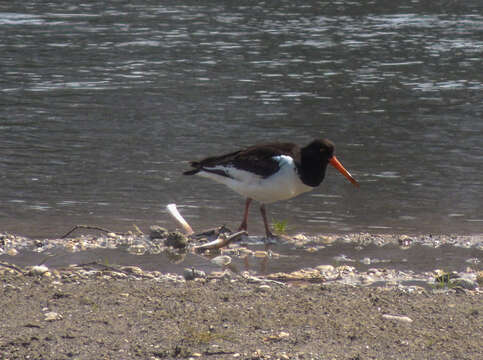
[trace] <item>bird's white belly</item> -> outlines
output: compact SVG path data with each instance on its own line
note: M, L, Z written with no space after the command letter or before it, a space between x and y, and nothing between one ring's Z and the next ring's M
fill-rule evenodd
M240 194L266 204L278 201L292 198L302 193L310 191L315 188L305 185L300 179L295 169L295 165L291 157L285 156L279 156L277 159L280 165L280 170L270 177L265 178L247 171L242 170L231 167L224 170L229 172L230 177L223 176L208 172L202 171L198 173L201 177L206 177L223 184Z

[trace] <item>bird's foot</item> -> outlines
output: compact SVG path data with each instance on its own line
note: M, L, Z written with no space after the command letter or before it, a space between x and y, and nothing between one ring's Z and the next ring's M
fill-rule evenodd
M275 235L271 232L267 232L265 238L264 237L265 244L274 244L278 242L281 238L279 236Z

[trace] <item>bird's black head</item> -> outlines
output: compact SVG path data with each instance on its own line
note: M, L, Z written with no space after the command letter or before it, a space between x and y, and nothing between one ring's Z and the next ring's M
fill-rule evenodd
M315 139L306 146L301 149L301 168L300 170L302 179L304 183L310 186L318 186L323 181L327 166L334 153L334 144L328 140L324 139Z
M317 173L315 170L311 170L309 176L314 184L323 180L327 166L329 163L348 179L351 183L359 188L359 184L338 160L334 154L334 144L330 141L326 139L322 139L320 140L314 140L302 150L302 159L307 159L313 164L320 164L320 169Z
M335 146L330 140L326 139L315 139L306 146L302 150L305 156L308 156L315 159L315 158L319 159L322 166L326 166L327 164L333 156Z

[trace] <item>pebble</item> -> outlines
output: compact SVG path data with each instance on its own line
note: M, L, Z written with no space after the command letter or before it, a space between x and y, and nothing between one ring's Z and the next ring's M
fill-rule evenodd
M151 240L156 239L163 239L167 237L168 235L168 230L160 226L156 225L152 225L150 228L150 232L149 236Z
M316 267L316 271L317 270L322 273L330 273L334 272L335 269L334 266L330 265L320 265Z
M382 316L384 319L393 320L409 323L412 323L413 321L412 319L407 316L397 315L383 314Z
M478 283L469 279L463 278L456 278L458 279L451 280L451 284L455 286L459 286L465 289L470 290L474 290L478 287Z
M42 275L47 272L49 271L48 267L44 265L35 265L37 266L32 266L30 269L29 274L34 275Z
M381 271L379 269L375 268L371 268L367 270L368 275L369 274L372 274L376 276L380 276L381 275Z
M338 256L334 256L333 259L338 262L355 262L355 260L350 258L344 254L342 254Z
M170 233L169 233L166 239L165 244L174 248L177 249L185 248L188 244L188 238L183 234L179 232L172 232Z
M361 284L365 285L369 285L373 283L374 283L375 280L369 275L368 275L362 274L364 275L360 275L359 279L361 283Z
M476 279L477 283L481 286L483 286L483 271L479 271L477 274Z
M61 320L63 318L62 315L52 311L44 314L44 320L47 321L54 321Z
M354 273L355 271L355 267L350 266L346 265L341 265L343 266L338 266L335 270L340 273Z
M231 257L226 255L221 255L223 256L218 256L212 259L211 258L211 262L221 267L229 265L232 261Z
M110 272L109 275L105 275L105 277L109 278L110 277L117 279L125 279L129 276L126 274L121 272L113 271L114 272Z
M203 271L192 268L185 268L183 272L183 276L186 281L193 280L197 278L206 278L206 273Z
M15 256L19 253L18 252L15 248L11 248L7 250L6 253L7 255L11 256Z
M257 292L261 292L265 293L271 290L271 287L269 285L263 284L259 286L258 285Z
M398 240L399 245L402 247L408 247L413 243L413 239L406 235L401 235Z
M147 250L146 246L143 244L134 244L128 248L128 252L132 254L139 255L143 255Z
M256 251L253 253L254 257L259 258L264 258L268 257L268 252L266 251Z
M315 269L303 269L289 273L284 273L282 272L269 274L267 277L268 279L284 281L300 281L317 282L321 282L325 280L325 277L321 275L319 271Z
M140 276L144 276L145 274L142 269L136 266L125 266L121 268L123 271L136 275Z

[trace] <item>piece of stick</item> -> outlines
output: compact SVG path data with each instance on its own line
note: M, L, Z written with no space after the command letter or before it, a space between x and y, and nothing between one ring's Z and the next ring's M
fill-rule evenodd
M172 203L167 205L167 209L170 214L182 227L187 235L192 235L194 232L191 227L181 215L177 209L177 208L176 204Z
M63 239L70 235L73 232L78 229L86 229L95 230L107 233L115 233L107 229L96 226L82 225L75 225L71 230L62 236L61 235L61 239ZM123 234L117 233L115 234L120 235L122 235Z
M247 232L243 230L235 233L231 235L227 236L224 234L220 234L218 238L213 241L207 243L196 247L193 249L196 251L201 252L208 249L218 249L226 246L232 241L238 237L244 234L247 234Z

